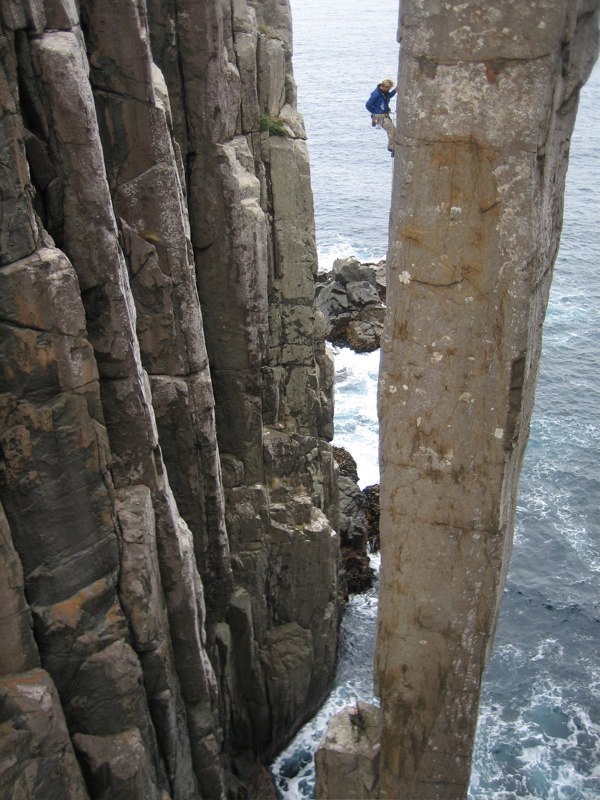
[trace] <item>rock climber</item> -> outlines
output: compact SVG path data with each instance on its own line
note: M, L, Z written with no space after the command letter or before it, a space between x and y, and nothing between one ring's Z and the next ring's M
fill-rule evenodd
M396 89L393 89L394 83L391 79L385 79L378 84L366 103L366 108L371 114L372 125L381 127L386 131L388 138L388 149L392 157L394 156L395 140L395 127L390 115L390 109L389 102L396 94Z

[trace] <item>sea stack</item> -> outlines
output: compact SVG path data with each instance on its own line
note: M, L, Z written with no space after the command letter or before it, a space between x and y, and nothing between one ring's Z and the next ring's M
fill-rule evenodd
M511 550L518 477L528 433L540 355L542 326L561 228L564 184L579 91L598 54L598 1L535 0L527 4L403 0L400 17L399 111L388 259L387 304L380 377L381 531L382 568L376 663L376 692L381 699L382 721L379 797L397 800L458 800L467 794L482 672L489 654Z
M54 797L69 800L271 800L275 793L265 766L326 697L335 669L340 611L337 469L332 455L333 366L314 299L317 264L309 165L303 122L296 109L290 0L1 0L0 11L0 797L10 799ZM389 312L382 341L382 596L376 671L383 712L355 706L350 737L338 727L339 744L361 740L363 757L340 760L356 767L352 790L370 797L453 800L466 794L481 674L490 645L510 550L517 480L532 406L543 317L560 230L561 201L577 96L596 55L598 0L533 0L529 4L407 0L402 4L400 106L387 283ZM343 793L345 774L322 784Z

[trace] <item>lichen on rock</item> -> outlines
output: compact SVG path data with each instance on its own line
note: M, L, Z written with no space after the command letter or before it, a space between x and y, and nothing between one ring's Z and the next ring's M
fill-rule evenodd
M310 175L302 119L298 113L291 60L291 19L288 2L143 2L125 7L114 0L54 3L4 4L0 10L2 169L0 228L0 317L3 363L0 385L2 545L8 582L0 672L6 681L43 665L48 689L34 694L53 721L53 737L29 736L36 797L68 783L76 797L222 797L266 784L263 763L320 702L333 676L340 609L337 586L337 488L331 451L333 370L316 322L314 303L316 256ZM8 747L17 741L20 709L15 704L15 721L7 720ZM273 118L285 138L261 130L261 116ZM47 747L63 748L51 772ZM286 663L298 664L296 672L286 676ZM12 791L10 770L0 777Z

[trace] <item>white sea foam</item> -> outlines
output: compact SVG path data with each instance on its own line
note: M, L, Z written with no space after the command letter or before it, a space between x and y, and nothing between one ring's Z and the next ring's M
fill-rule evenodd
M564 654L564 648L556 638L549 638L544 640L537 645L537 653L531 658L531 662L540 661L544 660L549 654L551 654L561 659Z
M379 246L367 243L358 245L340 236L334 236L330 241L320 244L318 254L318 267L320 272L331 271L333 264L337 259L342 259L353 257L364 263L377 263L385 258L385 251Z
M379 482L378 439L377 398L377 387L379 363L379 351L363 354L356 354L346 348L340 348L335 355L336 378L335 393L335 434L334 445L346 448L356 460L359 477L359 486L364 487Z
M479 763L469 791L469 800L487 800L491 798L525 798L529 800L597 800L600 790L598 765L600 728L590 717L587 708L572 701L564 687L554 684L547 674L541 674L534 683L528 706L520 708L516 714L500 706L483 703L480 712L480 733L479 746L475 756Z
M299 732L294 739L271 765L271 772L274 778L279 796L288 800L304 800L313 797L315 779L314 754L325 732L329 720L346 706L353 705L358 701L377 703L373 695L371 666L373 655L378 595L378 587L376 582L371 589L364 593L351 596L346 606L340 630L340 654L333 691L319 711ZM370 555L371 566L378 576L380 566L380 554Z

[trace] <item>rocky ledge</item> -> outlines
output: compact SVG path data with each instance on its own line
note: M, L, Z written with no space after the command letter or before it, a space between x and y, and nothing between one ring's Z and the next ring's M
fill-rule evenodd
M338 485L339 489L339 527L341 551L341 560L340 587L345 596L365 591L373 585L374 573L367 553L379 550L379 485L373 485L361 490L358 484L357 464L347 449L333 446L333 454L339 469Z

